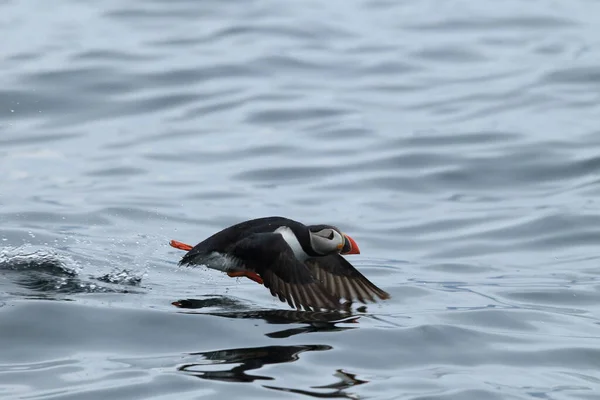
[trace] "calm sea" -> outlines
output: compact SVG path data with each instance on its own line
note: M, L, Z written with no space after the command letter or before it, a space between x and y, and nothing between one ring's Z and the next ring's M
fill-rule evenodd
M432 1L368 0L295 1L91 0L0 0L0 399L280 399L321 398L437 400L600 399L600 2L587 0ZM362 253L350 261L393 297L350 315L295 312L257 284L202 268L178 268L182 252L167 246L170 238L194 244L228 225L251 218L280 214L303 222L335 224L357 240Z

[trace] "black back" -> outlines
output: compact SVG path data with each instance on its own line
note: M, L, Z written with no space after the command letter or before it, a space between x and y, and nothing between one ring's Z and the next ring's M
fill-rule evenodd
M269 233L274 231L281 226L286 226L292 229L303 249L308 255L316 255L310 246L310 241L308 229L304 224L284 217L274 216L249 220L233 225L218 232L196 245L185 255L181 261L182 265L188 262L198 255L208 254L215 251L220 252L230 252L237 242L255 233Z

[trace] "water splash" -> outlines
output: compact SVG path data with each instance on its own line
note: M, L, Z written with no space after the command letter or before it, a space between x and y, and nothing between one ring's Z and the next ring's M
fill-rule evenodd
M83 277L83 268L79 262L67 256L50 249L40 249L32 250L22 247L17 248L8 248L0 251L0 270L14 283L21 287L37 293L43 293L46 297L53 294L100 293L108 293L131 292L118 285L136 286L140 284L142 277L126 270L115 271L100 277ZM105 282L112 285L100 285L92 280Z
M141 282L143 277L147 273L138 273L124 269L116 269L105 275L95 278L100 281L115 284L127 285L132 286L139 286Z

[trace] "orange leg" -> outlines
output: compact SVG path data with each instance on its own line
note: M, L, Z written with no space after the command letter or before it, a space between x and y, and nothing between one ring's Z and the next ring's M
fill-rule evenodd
M193 247L193 246L180 242L173 240L171 240L170 243L171 246L178 249L186 251L190 251Z
M249 271L231 271L226 274L230 277L246 277L259 284L263 284L263 281L261 277L257 274L253 272Z

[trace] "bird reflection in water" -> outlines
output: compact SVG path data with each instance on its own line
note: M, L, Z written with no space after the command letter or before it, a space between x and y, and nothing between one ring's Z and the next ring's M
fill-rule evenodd
M261 319L265 321L269 324L279 324L283 325L296 324L302 324L306 325L265 334L272 338L285 338L304 333L333 331L342 331L356 328L350 327L341 327L336 325L341 323L348 324L356 324L360 316L334 311L314 311L280 310L277 309L273 310L252 310L230 311L197 311L196 313L228 318L241 319ZM225 309L234 308L239 308L239 304L227 297L214 297L206 299L193 299L181 300L171 303L177 307L184 309L197 309L220 306Z
M301 353L308 351L322 351L331 350L332 346L324 345L294 345L292 346L272 346L232 349L194 353L190 353L189 356L198 357L198 361L194 363L187 363L178 367L178 371L204 379L228 382L252 382L256 380L274 380L275 378L267 376L246 374L247 371L259 369L266 365L292 362L298 360ZM350 398L356 398L356 396L346 393L344 389L368 382L357 378L352 374L339 370L334 374L340 381L328 385L311 387L311 389L333 389L327 392L262 385L266 388L276 390L327 398L341 397ZM236 365L230 368L226 367L215 371L215 367L223 366L232 364Z
M263 385L265 388L300 394L321 398L340 398L359 399L359 396L346 392L345 389L366 383L370 382L369 381L357 379L355 374L351 374L340 369L333 375L340 380L332 384L310 387L313 389L334 389L330 392L319 392L310 390L276 387L275 386Z
M299 359L299 354L308 351L323 351L332 349L332 346L322 345L297 345L293 346L270 346L251 348L243 348L193 353L188 354L201 358L197 363L191 363L180 366L177 370L205 379L233 382L251 382L255 380L273 380L273 377L246 374L246 371L262 368L264 365L284 363L295 361ZM226 370L215 371L214 366L226 365L229 364L237 364L230 369Z

